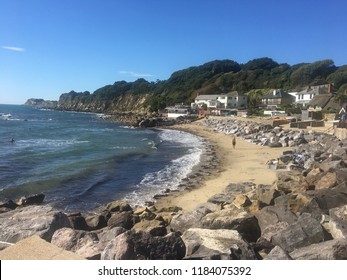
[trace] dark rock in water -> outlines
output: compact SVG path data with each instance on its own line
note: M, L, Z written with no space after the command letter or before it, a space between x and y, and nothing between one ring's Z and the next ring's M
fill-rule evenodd
M21 207L9 212L3 213L0 216L0 240L12 243L14 243L27 237L34 235L38 235L46 241L50 241L55 231L61 228L66 227L70 228L71 226L68 217L63 213L53 209L50 205L35 206Z
M336 239L316 244L314 244L304 247L297 249L290 253L291 257L296 260L347 260L347 241L344 237L339 239Z
M8 202L2 203L0 205L0 210L1 208L0 213L1 213L16 209L16 208L20 206L19 205L11 200L6 201Z
M131 230L118 236L107 245L101 255L101 260L177 260L183 258L186 250L185 245L179 235L175 233L171 233L165 236L153 236L145 232L135 232Z
M42 203L45 197L45 195L43 194L37 194L27 197L25 197L20 199L20 203L19 204L23 206L32 205L38 205Z

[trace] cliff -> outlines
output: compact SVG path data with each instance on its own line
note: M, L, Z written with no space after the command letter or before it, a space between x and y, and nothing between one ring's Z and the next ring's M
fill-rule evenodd
M32 98L28 100L27 100L25 104L24 105L40 108L47 109L56 109L58 105L58 102L56 101L51 101L42 99L38 99Z

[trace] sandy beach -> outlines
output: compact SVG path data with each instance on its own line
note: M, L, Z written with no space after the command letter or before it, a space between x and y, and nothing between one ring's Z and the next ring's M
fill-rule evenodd
M204 121L198 121L190 124L178 125L174 128L186 131L199 136L205 139L213 145L220 163L218 167L218 171L211 175L206 177L200 182L200 186L191 190L186 190L172 193L168 196L159 199L156 204L158 209L169 206L179 206L185 211L190 211L194 209L200 204L205 202L212 196L223 191L229 183L248 182L253 182L256 184L272 184L276 177L276 170L269 169L266 163L269 159L275 159L286 150L290 150L290 148L272 148L265 146L261 146L250 143L237 137L235 150L233 149L231 136L216 132L201 123Z

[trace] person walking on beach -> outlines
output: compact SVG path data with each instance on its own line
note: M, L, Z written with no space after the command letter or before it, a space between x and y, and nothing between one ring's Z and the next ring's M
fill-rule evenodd
M236 142L236 138L234 134L232 140L232 145L235 150Z

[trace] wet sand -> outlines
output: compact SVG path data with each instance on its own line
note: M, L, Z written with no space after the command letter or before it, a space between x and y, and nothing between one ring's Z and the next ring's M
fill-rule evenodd
M155 206L159 209L163 207L174 206L182 207L184 211L189 211L193 210L200 204L205 202L215 194L222 192L230 183L247 182L252 182L256 184L272 184L276 178L276 170L269 169L266 163L268 160L277 158L281 155L283 151L290 150L290 148L273 148L252 144L237 137L235 149L233 149L232 142L232 136L221 133L217 133L207 126L203 125L203 121L198 121L193 123L175 126L175 129L183 130L202 137L214 146L218 165L214 166L208 163L198 172L213 172L208 176L203 176L198 185L192 189L174 192L167 196L158 199Z

